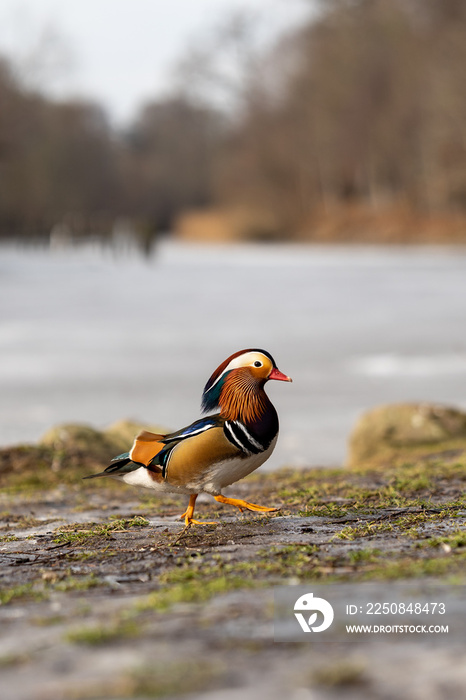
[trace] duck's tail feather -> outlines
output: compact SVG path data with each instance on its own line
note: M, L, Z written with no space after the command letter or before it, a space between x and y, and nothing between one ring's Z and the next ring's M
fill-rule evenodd
M84 477L84 479L89 479L107 476L120 476L140 468L143 465L133 462L130 458L128 453L124 453L119 455L111 460L111 464L102 472Z

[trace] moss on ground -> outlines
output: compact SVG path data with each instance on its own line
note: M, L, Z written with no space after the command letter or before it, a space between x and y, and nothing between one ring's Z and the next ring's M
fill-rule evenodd
M87 464L80 470L51 470L46 448L18 449L24 474L15 468L2 471L6 494L0 502L1 546L16 563L1 580L1 604L84 591L90 594L115 588L127 592L151 592L142 605L151 610L161 612L180 602L203 602L213 596L240 588L280 584L291 579L296 582L316 581L387 580L417 577L462 578L466 553L466 497L466 455L460 450L439 453L432 449L408 461L405 455L381 467L294 470L288 469L254 475L232 487L231 493L257 503L280 507L278 514L265 517L249 513L239 516L235 509L215 503L199 504L196 513L200 520L217 519L219 524L183 531L173 518L181 513L185 502L177 497L159 498L142 491L140 509L133 505L138 492L111 480L80 481ZM55 519L41 513L41 503L57 503L71 522L44 534L44 527ZM73 514L88 510L91 498L100 519L74 523ZM152 528L146 516L155 512L171 526ZM39 548L20 534L41 527ZM130 502L132 511L120 516L125 503ZM23 563L21 552L29 552ZM118 515L107 514L117 507ZM30 504L35 497L34 515ZM38 461L30 464L33 454Z
M37 589L32 583L24 583L8 588L0 590L0 605L5 605L23 599L29 599L40 600L45 597L43 591Z
M67 526L59 528L60 532L53 540L56 544L70 544L81 545L90 540L99 539L107 539L117 532L126 532L129 528L140 527L146 527L150 524L147 519L140 516L134 516L129 519L113 518L107 523L100 524L98 523L91 523Z
M188 659L178 662L169 661L162 663L159 659L147 666L142 666L126 672L115 675L113 679L104 683L84 682L66 696L71 700L105 700L110 697L125 700L135 698L155 698L180 697L189 694L212 690L223 685L227 677L227 669L224 664L207 660L197 660L193 662Z
M65 640L72 643L83 644L93 646L104 645L115 642L118 642L129 637L135 637L142 633L142 627L133 619L129 619L121 617L110 623L95 625L89 625L73 628L67 631L65 635Z
M199 520L217 520L218 524L184 530L177 518L185 510L186 497L158 497L147 491L140 492L110 479L81 480L81 476L100 470L104 465L52 453L48 448L17 448L0 456L0 561L0 606L13 606L3 614L8 621L7 636L14 629L18 643L13 653L0 658L0 667L12 675L39 668L45 658L42 649L36 649L24 629L42 633L66 649L67 658L87 655L87 659L114 652L117 658L142 659L142 666L122 666L102 681L95 676L68 684L62 696L70 699L156 697L212 691L229 683L225 679L235 654L244 653L254 666L256 653L271 654L271 641L223 635L221 641L218 629L231 629L239 619L239 629L254 608L254 622L270 624L273 614L269 593L262 589L284 584L382 581L390 591L392 581L413 579L465 585L466 579L466 453L457 446L439 453L432 445L393 457L380 466L363 466L350 469L288 469L254 475L232 486L225 494L281 509L273 515L239 514L235 508L200 498L195 512ZM372 669L355 656L340 659L336 656L303 672L299 687L305 689L317 686L334 694L347 687L360 694L371 678ZM192 666L184 644L194 642L184 631L196 629L195 643L203 645ZM181 662L163 656L167 636L184 656ZM149 657L126 654L126 650L145 649L153 643L158 652ZM226 670L217 659L232 651ZM224 596L210 606L207 601Z

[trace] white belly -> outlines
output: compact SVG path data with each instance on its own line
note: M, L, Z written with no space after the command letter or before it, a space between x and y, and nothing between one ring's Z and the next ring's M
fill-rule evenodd
M160 492L189 494L193 493L192 489L181 486L177 486L171 485L164 481L160 482L153 480L145 466L123 475L116 475L113 477L132 486L148 488Z

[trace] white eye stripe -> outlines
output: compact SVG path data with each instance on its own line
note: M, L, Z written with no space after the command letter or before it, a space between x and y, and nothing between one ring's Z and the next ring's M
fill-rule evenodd
M246 353L235 358L233 358L227 366L219 376L212 384L207 391L209 391L218 383L225 373L229 372L230 370L248 366L253 365L255 361L260 361L256 358L260 357L266 359L265 356L260 353L254 352L249 352L251 353ZM261 359L261 367L264 363Z
M264 361L258 360L258 357L265 357L260 354L255 352L251 352L239 356L235 358L230 362L225 371L236 368L239 368L254 364L255 361L261 361L261 365Z

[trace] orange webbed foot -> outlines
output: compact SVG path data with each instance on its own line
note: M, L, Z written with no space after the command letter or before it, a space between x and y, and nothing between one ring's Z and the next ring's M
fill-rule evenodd
M254 504L241 499L234 499L225 497L221 495L217 495L219 496L215 496L215 500L222 503L232 505L238 508L241 512L245 509L257 512L275 512L279 510L273 507L259 506L261 505Z

